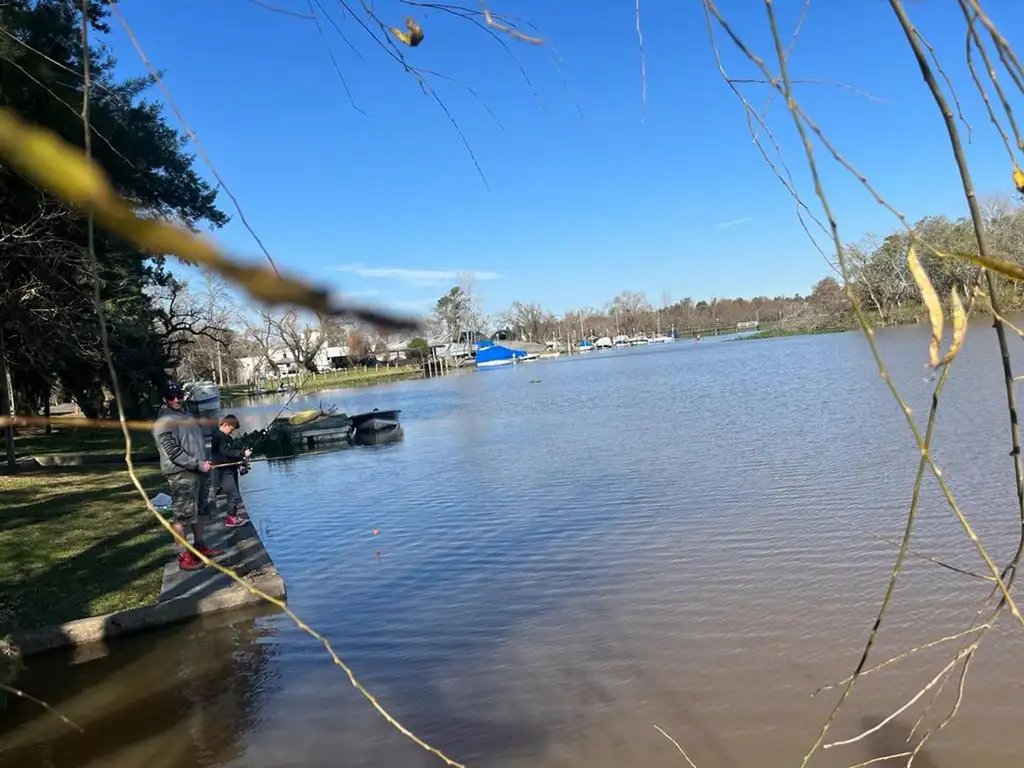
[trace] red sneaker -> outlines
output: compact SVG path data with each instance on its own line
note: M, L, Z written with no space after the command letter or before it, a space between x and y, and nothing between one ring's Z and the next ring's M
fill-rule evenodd
M204 544L195 547L197 551L206 557L211 559L224 554L223 550L213 548L204 543Z
M227 515L225 522L225 526L229 528L235 528L243 526L249 522L251 522L248 519L238 515Z
M184 551L186 552L179 553L177 558L179 570L190 571L201 569L205 567L205 564L201 561L190 551Z

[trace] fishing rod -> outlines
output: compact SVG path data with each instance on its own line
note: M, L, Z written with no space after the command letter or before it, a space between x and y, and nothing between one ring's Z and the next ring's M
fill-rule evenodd
M311 451L306 451L292 455L269 457L265 457L247 458L240 461L211 464L211 469L235 467L236 466L240 467L244 465L259 462L264 462L288 459L294 459L322 454L337 452L338 448L330 448Z

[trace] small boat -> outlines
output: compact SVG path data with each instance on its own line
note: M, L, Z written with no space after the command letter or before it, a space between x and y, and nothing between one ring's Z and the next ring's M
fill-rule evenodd
M478 348L474 362L477 369L489 368L508 365L514 365L528 354L525 350L514 349L488 341L478 343Z
M578 347L579 353L590 352L595 350L596 348L592 342L585 336L584 329L582 311L580 311L579 314L580 340Z
M304 433L314 430L329 430L349 427L349 418L345 413L325 412L319 409L308 409L288 415L279 415L272 424L291 431Z
M400 425L396 425L395 427L381 431L370 431L353 433L351 440L352 444L365 446L368 445L379 445L394 442L400 440L404 437L404 431Z
M349 416L353 434L361 435L386 432L400 427L398 416L401 410L384 410L374 409L373 411Z
M651 339L651 343L657 344L672 343L676 340L672 336L660 335Z

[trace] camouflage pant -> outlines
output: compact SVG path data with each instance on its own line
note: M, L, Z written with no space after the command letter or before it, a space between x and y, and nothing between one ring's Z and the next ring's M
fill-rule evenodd
M209 475L205 473L183 471L167 476L167 480L170 487L172 499L172 516L173 522L183 525L189 525L199 522L208 522L210 517L209 504Z

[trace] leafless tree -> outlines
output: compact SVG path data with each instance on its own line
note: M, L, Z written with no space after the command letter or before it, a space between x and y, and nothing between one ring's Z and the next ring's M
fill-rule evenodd
M630 334L635 334L648 330L651 313L651 308L643 292L623 291L614 298L611 303L609 314L614 315L617 311L619 324L623 332Z
M543 308L535 302L526 303L517 301L497 317L498 322L514 332L521 340L533 342L541 341L550 333L556 322L553 314Z
M454 286L438 299L433 314L433 326L437 335L452 341L458 341L463 334L475 335L483 333L488 328L488 319L483 309L482 297L476 289L475 281L470 273L462 277L459 284Z
M215 378L218 372L218 355L227 339L229 318L215 309L209 300L190 291L188 284L172 277L165 285L152 292L152 299L156 308L155 319L156 330L173 364L180 369L179 374L182 378Z
M275 358L275 351L281 349L281 343L272 319L269 313L256 312L247 316L244 321L242 337L257 354L252 356L261 358L261 368L265 369L266 373L272 375L277 374L279 360Z
M320 317L310 317L294 308L286 311L277 313L261 310L259 314L264 318L266 324L294 363L309 372L314 373L318 371L317 359L322 349L328 344L328 333L324 330L329 324Z

